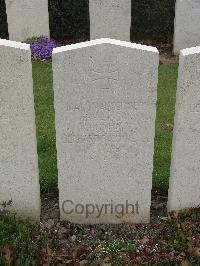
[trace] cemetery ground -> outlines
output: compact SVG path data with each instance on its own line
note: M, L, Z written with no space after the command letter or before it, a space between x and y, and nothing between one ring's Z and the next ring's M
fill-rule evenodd
M153 179L153 193L150 225L83 225L76 225L59 221L58 193L57 188L57 170L54 117L52 76L51 63L47 62L33 62L33 73L37 131L40 179L42 194L42 214L40 226L33 225L27 221L20 221L12 214L3 209L0 210L0 265L56 265L172 265L199 265L200 261L200 209L187 210L180 212L174 212L167 215L166 207L168 183L170 172L171 146L173 130L173 120L175 109L175 105L177 74L178 65L160 65L159 72L158 97Z

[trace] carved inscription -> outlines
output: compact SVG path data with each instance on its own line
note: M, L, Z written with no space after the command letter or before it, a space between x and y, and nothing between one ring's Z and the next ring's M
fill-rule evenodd
M119 71L117 67L115 66L117 65L115 61L114 63L107 61L109 62L103 62L102 64L98 64L98 68L97 66L94 62L94 61L91 60L90 68L90 74L92 83L96 83L95 85L99 84L100 88L103 89L110 89L110 85L111 86L113 81L116 82L120 81L119 80Z
M135 121L134 116L135 112L140 111L146 104L139 102L128 102L103 102L79 103L67 106L67 112L72 112L77 114L79 118L79 123L78 128L67 127L63 136L63 142L66 144L70 144L74 143L79 144L87 142L95 142L101 139L120 139L124 137L135 143L137 133L135 129L131 128L127 131L127 121L126 123L127 112L131 113L133 114L133 118Z
M92 114L95 108L95 112L106 111L127 111L132 109L136 109L140 108L140 107L148 104L148 103L140 101L137 102L127 101L122 102L118 101L108 101L106 102L83 102L75 104L70 104L70 102L66 108L67 113L68 112L79 112L79 111L83 113L86 112L92 112Z
M114 9L115 8L119 8L120 6L120 0L114 0L110 1L104 0L95 0L98 5L103 6L109 7Z

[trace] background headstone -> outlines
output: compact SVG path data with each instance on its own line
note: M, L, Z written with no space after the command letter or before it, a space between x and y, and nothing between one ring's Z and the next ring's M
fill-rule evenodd
M173 150L172 155L171 174L170 181L168 207L169 211L193 207L197 207L200 203L200 90L200 47L186 49L181 51L180 56L179 78L177 92L176 114L175 118L174 127Z
M155 127L158 65L159 61L159 55L156 48L107 39L102 39L54 49L53 54L53 63L57 143L59 182L59 194L61 218L77 223L120 223L125 222L146 223L150 221L150 214ZM116 217L123 207L126 213L126 207L128 208L127 213L122 217ZM97 206L104 209L104 213L98 217ZM86 209L88 207L91 213L95 207L94 214L87 216ZM106 213L104 204L110 204ZM134 213L132 208L127 203L135 206ZM70 215L66 213L74 209Z
M177 0L176 3L175 27L174 38L174 54L177 55L179 54L181 49L189 48L192 47L200 45L200 1L198 0Z
M6 0L6 7L8 26L9 35L9 39L15 41L24 41L29 38L36 37L43 35L49 36L49 23L48 4L48 0Z
M14 202L11 207L19 216L26 217L39 221L40 217L40 194L39 179L38 162L36 144L35 115L34 108L33 87L32 76L31 53L29 45L4 40L0 40L0 152L0 203L11 200Z
M130 41L131 19L131 0L89 0L90 20L90 40L101 38L111 38L126 41Z

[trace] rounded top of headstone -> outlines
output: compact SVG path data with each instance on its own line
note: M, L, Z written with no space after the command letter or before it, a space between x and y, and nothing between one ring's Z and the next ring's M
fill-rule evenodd
M188 48L181 50L180 54L181 52L181 55L185 56L195 54L200 53L200 46L198 46L194 47Z
M56 48L53 49L53 54L59 53L61 52L73 50L77 49L84 48L97 45L105 44L109 44L123 47L130 48L147 51L151 52L158 53L158 52L157 48L149 46L139 44L123 41L107 38L100 38L102 39L91 40L93 41L88 41L70 45L60 47Z

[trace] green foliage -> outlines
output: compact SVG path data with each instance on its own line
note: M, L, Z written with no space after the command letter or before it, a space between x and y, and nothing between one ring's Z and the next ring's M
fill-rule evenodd
M199 235L200 229L199 225L200 217L200 208L188 209L178 212L174 212L170 213L167 221L156 226L152 230L159 230L159 236L153 233L151 239L144 236L139 240L140 248L125 240L116 240L109 242L104 241L99 244L96 247L90 255L91 265L96 265L95 262L102 264L107 263L110 265L133 265L132 262L137 262L137 265L161 265L161 261L163 265L199 265L200 258L199 239ZM142 241L145 237L147 241Z
M30 44L31 44L37 41L38 41L39 37L32 36L34 37L30 38L26 39L27 40L23 43Z
M39 238L38 228L32 224L28 221L23 221L16 218L15 214L7 211L2 211L4 212L0 212L0 266L9 265L32 265L38 258L40 254L41 248L47 241L40 236Z
M52 249L49 242L41 233L38 227L32 224L28 221L24 221L17 219L15 215L7 211L0 211L0 266L14 265L12 266L38 265L114 265L199 265L200 257L199 240L200 226L199 228L200 214L200 208L189 209L179 212L173 212L168 215L168 220L157 224L153 223L151 227L147 226L145 233L147 236L143 234L137 239L133 239L134 243L122 238L110 241L99 241L97 245L92 243L88 246L80 242L76 248L69 251L59 250ZM139 231L144 225L139 225L137 227Z
M200 262L199 235L200 229L199 225L200 217L200 208L195 209L188 209L180 211L175 211L169 214L169 216L165 226L163 228L162 239L160 240L160 244L163 250L174 255L181 252L195 264L191 264L196 266L199 260Z

